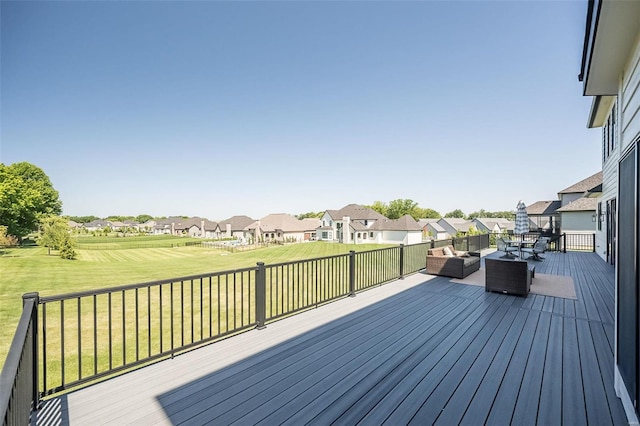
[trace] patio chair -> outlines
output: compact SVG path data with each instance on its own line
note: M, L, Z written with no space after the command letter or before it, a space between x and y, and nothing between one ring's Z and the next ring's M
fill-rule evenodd
M541 261L545 258L539 255L545 252L546 248L547 242L541 238L539 238L532 247L523 247L520 251L530 253L532 254L526 259L533 259L531 260Z
M507 258L512 259L517 257L514 253L518 251L518 247L514 246L511 246L505 242L503 238L497 238L496 242L497 244L497 250L505 252L505 255L501 256L501 258Z

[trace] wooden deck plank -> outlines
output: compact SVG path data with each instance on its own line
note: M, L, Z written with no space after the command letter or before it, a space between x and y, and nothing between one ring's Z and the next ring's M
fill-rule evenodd
M350 343L354 345L366 344L378 335L376 328L391 323L394 331L408 325L398 321L404 315L402 311L392 310L387 307L385 312L372 312L372 320L369 325L369 329L364 330L355 322L351 321L339 324L319 335L311 343L308 338L303 342L290 348L289 351L275 353L271 356L256 360L251 367L229 374L226 380L213 383L212 379L204 378L200 386L194 386L163 396L163 404L173 412L179 413L189 407L189 412L198 412L199 402L206 408L217 403L215 398L224 390L226 394L231 394L235 391L243 391L246 381L250 385L264 380L282 369L296 367L288 360L294 355L308 363L317 361L328 352L330 356L340 354L335 351ZM448 301L425 300L414 297L412 301L404 300L399 303L407 303L406 307L410 313L421 314L417 320L425 321L431 315L437 315L441 309L445 309L453 303L454 299ZM178 424L182 419L180 414L171 419ZM261 392L260 386L253 386L253 392ZM326 343L328 338L332 339L331 343ZM429 310L432 306L435 310Z
M545 261L536 263L536 273L572 275L576 287L577 301L531 294L526 298L487 292L481 287L452 283L450 279L418 273L362 293L268 325L266 330L248 332L61 397L64 422L75 424L198 424L202 423L275 424L329 424L407 424L528 424L624 424L626 417L613 388L613 268L591 253L547 253Z
M535 424L538 410L538 399L532 400L531 395L540 395L544 369L541 367L544 365L549 336L549 332L552 315L546 312L542 312L538 321L533 341L531 350L527 357L525 369L512 418L512 422L516 424Z
M507 315L509 308L500 304L496 313L476 335L434 390L424 402L411 420L411 424L433 424L443 412L445 407L452 395L466 376L470 375L472 389L476 389L486 370L486 358L492 358L493 354L502 338L498 330L506 330L506 327L500 327L501 323L512 320L513 315ZM465 399L465 407L471 397ZM480 360L483 354L486 357ZM449 421L446 417L442 420ZM474 371L470 371L475 366Z
M443 395L439 395L442 400L446 399L445 404L438 416L435 423L444 425L449 424L459 424L465 413L460 407L468 407L475 394L494 361L519 311L520 310L510 307L505 316L497 325L492 335L469 367L464 377L455 381L452 385L454 390L442 388ZM456 365L453 371L461 371L460 367ZM425 403L429 405L432 398Z
M541 312L531 310L529 314L522 332L500 387L495 398L487 419L485 423L492 424L510 424L526 367L527 359L533 343L535 332Z
M580 366L580 356L577 338L576 323L576 319L572 318L565 318L563 325L563 362L562 381L563 385L562 402L563 423L570 424L587 424L586 411L584 396L584 391Z
M611 414L608 406L599 403L607 399L603 384L602 377L596 354L594 350L594 343L591 334L591 329L588 322L584 320L576 320L578 342L580 355L580 364L585 397L585 402L587 413L587 419L590 424L600 425L605 424L611 420Z
M403 400L408 392L415 386L414 381L423 377L426 372L433 371L437 363L454 348L459 348L460 342L466 342L469 334L480 328L462 320L462 316L456 316L441 330L442 332L434 339L420 341L421 350L415 353L411 358L406 360L402 359L396 361L391 365L398 366L406 363L403 369L398 368L395 375L389 376L392 381L402 379L394 389L403 390L392 395L396 398L383 402L397 406L398 400ZM341 415L353 403L348 403L343 393L338 394L340 398L337 404L333 406L324 406L316 403L313 407L305 407L305 409L289 419L292 424L305 423L312 420L317 423L322 424ZM478 320L493 315L498 306L475 303L469 306L475 310L467 313L469 317ZM384 416L388 416L389 411L385 410ZM364 387L365 393L371 389ZM410 374L414 371L418 374Z
M204 401L208 404L199 416L194 416L189 420L198 423L213 421L224 424L233 421L233 417L238 415L247 417L243 420L250 422L249 417L259 417L264 410L271 409L275 410L283 405L275 402L303 394L305 390L319 382L329 382L335 377L343 376L358 369L363 368L366 362L376 363L375 360L364 361L366 357L372 354L385 353L394 349L392 345L407 344L411 343L416 330L427 322L428 315L414 317L411 321L399 322L395 328L388 328L385 334L377 332L379 326L371 327L374 335L362 343L358 342L354 345L345 345L352 350L348 352L328 347L320 351L318 360L310 360L302 355L295 358L302 358L308 369L292 377L285 376L290 367L271 374L259 389L249 388L217 405L215 401ZM464 310L465 306L459 305L452 308L444 322ZM242 411L228 411L238 406L242 405ZM332 354L340 361L336 368L336 360L328 355ZM255 398L252 403L247 403L251 398Z
M538 406L537 423L543 425L548 425L561 424L562 418L562 381L558 379L562 376L563 317L554 315L551 318L548 343L546 349L546 354L543 363L543 372L542 385L540 393L540 401Z
M494 402L497 392L500 387L511 359L524 328L526 322L529 315L527 311L521 309L517 312L516 317L511 324L506 336L499 348L484 378L477 388L473 397L469 403L460 422L461 425L476 425L484 422L488 415Z

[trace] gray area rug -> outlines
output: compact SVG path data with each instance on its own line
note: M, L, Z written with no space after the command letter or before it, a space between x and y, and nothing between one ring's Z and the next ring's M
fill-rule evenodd
M547 296L557 297L569 299L577 299L574 283L572 277L568 276L554 275L535 273L530 289L531 293ZM485 270L482 268L463 279L452 278L451 282L485 287Z

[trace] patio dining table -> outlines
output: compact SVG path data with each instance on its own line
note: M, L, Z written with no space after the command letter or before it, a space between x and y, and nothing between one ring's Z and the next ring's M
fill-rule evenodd
M518 247L519 258L522 259L522 249L523 247L532 246L534 245L536 241L534 240L504 240L506 244L510 246L514 246Z

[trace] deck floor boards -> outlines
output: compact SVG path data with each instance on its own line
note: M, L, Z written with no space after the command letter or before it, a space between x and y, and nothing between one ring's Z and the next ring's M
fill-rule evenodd
M625 424L626 416L613 388L613 361L614 269L592 253L547 253L544 262L536 262L536 273L572 275L576 288L577 300L531 294L526 298L487 292L481 287L453 283L447 278L419 273L268 325L265 330L253 330L179 356L47 401L60 407L59 424L334 424L468 424L544 424Z

